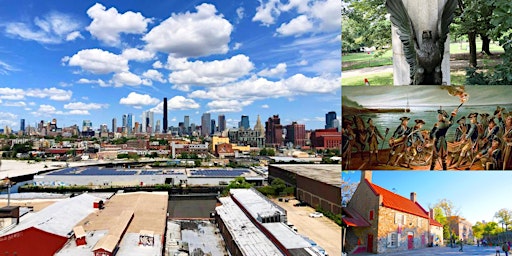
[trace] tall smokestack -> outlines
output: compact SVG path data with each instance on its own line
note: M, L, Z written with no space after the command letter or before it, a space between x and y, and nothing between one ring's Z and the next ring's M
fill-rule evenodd
M365 171L361 171L361 182L364 182L365 179L369 181L371 184L372 180L372 171L370 170L363 170Z
M168 124L167 107L167 99L168 98L164 97L163 108L163 132L164 134L167 133Z

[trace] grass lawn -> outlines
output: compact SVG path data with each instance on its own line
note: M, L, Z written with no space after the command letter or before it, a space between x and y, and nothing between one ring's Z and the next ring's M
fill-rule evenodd
M380 73L355 77L345 78L344 79L342 75L342 86L364 86L364 78L367 78L372 86L383 85L393 85L393 76L392 72L384 72ZM465 76L465 71L456 71L451 73L451 85L464 85L466 77Z
M388 65L392 65L392 50L390 49L383 54L383 55L379 57L375 57L375 53L369 54L366 52L357 53L353 53L342 55L342 71L372 67ZM454 42L450 44L450 53L454 54L469 53L468 44L467 42ZM504 52L503 48L496 43L490 43L490 51L494 53L499 53ZM481 41L477 41L477 52L481 52Z

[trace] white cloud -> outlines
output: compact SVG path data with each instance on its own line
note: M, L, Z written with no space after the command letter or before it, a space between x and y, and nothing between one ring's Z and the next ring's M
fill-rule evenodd
M206 105L210 108L209 112L240 112L244 109L242 108L249 105L254 101L249 101L229 100L215 100L210 102Z
M233 27L222 15L216 15L217 11L214 5L204 3L196 7L197 13L191 13L189 12L177 14L173 13L169 18L154 28L142 38L147 44L147 48L149 49L172 54L176 57L193 57L206 56L214 54L225 54L229 49L228 45Z
M238 42L234 44L233 49L233 50L237 50L241 48L242 44L243 43L238 43Z
M152 69L148 70L141 75L144 77L150 79L154 81L157 81L161 83L165 83L167 81L163 78L163 74L156 70Z
M255 16L253 17L252 21L256 22L257 21L262 22L264 26L268 26L275 23L275 21L276 17L280 15L280 11L278 7L279 3L279 0L270 0L265 3L264 4L264 0L259 0L261 5L257 7Z
M16 107L25 107L27 104L26 103L22 101L17 101L19 102L5 102L4 101L3 106Z
M162 63L163 62L157 61L153 63L152 67L156 69L160 69L164 67Z
M4 128L6 126L11 127L11 128L19 124L18 123L18 122L12 120L8 120L0 119L0 127Z
M302 95L310 93L333 93L341 88L340 78L316 77L307 77L301 74L297 74L291 77L277 81L270 81L264 78L253 77L247 80L242 81L230 84L226 86L208 88L208 90L200 90L194 91L187 96L194 98L221 100L255 100L268 98L291 97L297 95Z
M11 113L5 112L0 112L0 118L6 118L13 119L17 119L17 115Z
M143 80L138 76L130 72L123 72L121 73L117 73L113 75L112 81L116 87L120 87L124 85L133 86L137 86L143 84Z
M71 66L78 66L85 70L90 72L94 74L105 74L113 72L123 72L129 70L128 64L128 60L123 57L101 49L84 49L69 58L63 58L63 61L68 63Z
M341 2L338 0L328 0L324 1L318 1L313 4L311 8L311 15L316 18L321 22L319 26L322 31L333 31L340 30L341 18L340 12L341 8Z
M275 68L269 69L265 69L259 72L258 75L266 77L278 77L286 73L287 69L287 67L286 63L279 63Z
M135 107L138 107L150 105L154 105L160 102L160 100L156 98L152 98L150 95L146 94L139 94L135 92L131 92L126 98L121 98L119 102L119 103L123 105L127 105Z
M277 32L282 35L297 35L312 31L319 32L328 32L335 31L340 29L341 19L340 11L341 9L341 2L338 0L320 0L316 1L306 0L290 0L287 4L283 4L278 0L259 0L260 4L257 8L257 12L251 21L263 23L261 24L267 26L275 23L281 14L287 12L297 16L290 21L281 25Z
M19 71L18 69L13 67L5 62L4 62L0 60L0 74L6 75L13 71Z
M84 39L84 38L79 31L75 31L71 33L66 36L66 41L73 41L77 39L77 38L81 38Z
M101 79L94 80L90 80L85 78L82 78L78 80L77 83L82 84L97 84L102 87L107 87L110 85L106 83L106 82Z
M77 102L73 102L64 105L64 109L77 110L95 110L104 108L108 108L108 104L90 103Z
M0 88L0 99L15 100L19 100L24 98L24 91L21 89L12 88L4 87L5 88Z
M70 111L66 114L73 115L90 115L90 112L87 110L72 110Z
M182 96L176 96L168 100L168 109L171 110L181 110L196 109L200 107L201 106L192 99L188 99ZM160 102L158 105L150 110L156 113L163 113L163 102Z
M19 22L13 22L5 24L5 32L12 36L26 40L31 40L46 44L57 44L66 41L71 41L76 39L81 32L77 31L81 26L80 23L76 22L77 19L69 15L57 12L52 12L40 18L38 17L34 18L34 23L30 24Z
M293 19L288 23L284 23L275 31L281 35L285 36L296 35L300 35L309 32L313 29L313 24L311 23L306 15L300 15L300 16Z
M29 97L44 98L50 98L51 100L60 101L68 101L71 99L72 95L73 94L71 90L64 90L53 87L52 88L36 89L28 89L25 94Z
M239 20L243 19L245 15L244 16L244 11L245 11L243 7L240 7L236 9L236 11L238 19Z
M112 7L107 10L106 7L98 3L86 10L89 17L93 19L89 26L85 28L96 38L108 45L114 46L120 44L120 33L131 34L141 34L145 32L148 24L152 20L146 18L139 12L135 13L131 11L126 12L122 14L118 13L116 8Z
M254 66L247 56L241 54L232 57L232 58L224 60L217 60L209 62L198 61L190 62L183 58L174 58L170 56L168 59L167 68L173 71L169 75L169 82L175 84L180 84L189 85L193 84L208 85L215 85L234 81L243 76L247 75L254 67Z
M123 57L128 60L133 60L137 61L142 62L148 61L154 58L155 54L152 52L144 50L142 50L134 48L124 49L121 55Z
M269 105L268 104L264 104L260 106L262 107L260 108L268 109L269 107Z

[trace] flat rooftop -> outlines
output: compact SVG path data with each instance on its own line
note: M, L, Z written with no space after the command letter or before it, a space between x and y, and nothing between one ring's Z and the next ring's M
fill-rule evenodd
M227 228L243 255L256 256L283 255L279 250L251 221L235 203L231 197L221 197L219 199L222 204L216 208L217 213L223 221Z
M260 194L251 189L230 189L230 193L237 201L241 203L248 212L252 215L254 219L258 220L258 216L264 217L268 217L278 215L286 215L286 211L269 200Z
M168 200L168 196L167 192L136 192L132 193L123 193L114 195L111 199L106 201L104 205L104 209L90 215L76 225L82 225L86 232L98 230L111 230L116 224L115 222L123 211L130 210L134 212L134 217L127 229L126 233L138 233L142 230L147 230L154 231L155 235L164 236L167 214Z
M337 187L341 187L341 176L342 166L335 164L271 164L269 170L272 167L274 167L294 173L298 175L319 181Z

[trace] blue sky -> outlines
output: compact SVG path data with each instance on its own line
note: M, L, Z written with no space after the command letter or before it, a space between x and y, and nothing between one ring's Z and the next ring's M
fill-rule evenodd
M82 123L82 120L91 120L95 128L104 123L110 127L112 118L117 118L119 126L122 114L133 113L136 121L141 121L142 111L151 110L156 112L155 119L162 119L162 97L169 98L169 125L176 126L188 114L192 123L199 124L202 113L209 111L216 120L218 114L225 114L229 127L237 126L241 115L248 115L253 127L259 114L263 121L275 113L280 115L282 125L295 121L305 123L307 129L323 128L327 111L341 112L341 28L341 2L334 0L186 1L70 1L52 0L46 1L26 0L10 1L0 0L0 127L9 126L17 131L21 117L30 125L43 120L57 119L59 127Z
M447 172L415 171L374 171L372 179L374 183L407 198L410 198L410 192L416 192L418 202L427 209L429 205L433 206L439 200L445 198L451 200L460 212L460 215L468 219L473 224L481 220L493 221L494 213L503 208L512 209L512 205L509 197L512 193L512 187L508 185L508 181L512 179L512 172L494 171L462 172L451 171ZM342 172L342 179L351 182L359 182L360 178L360 172Z

